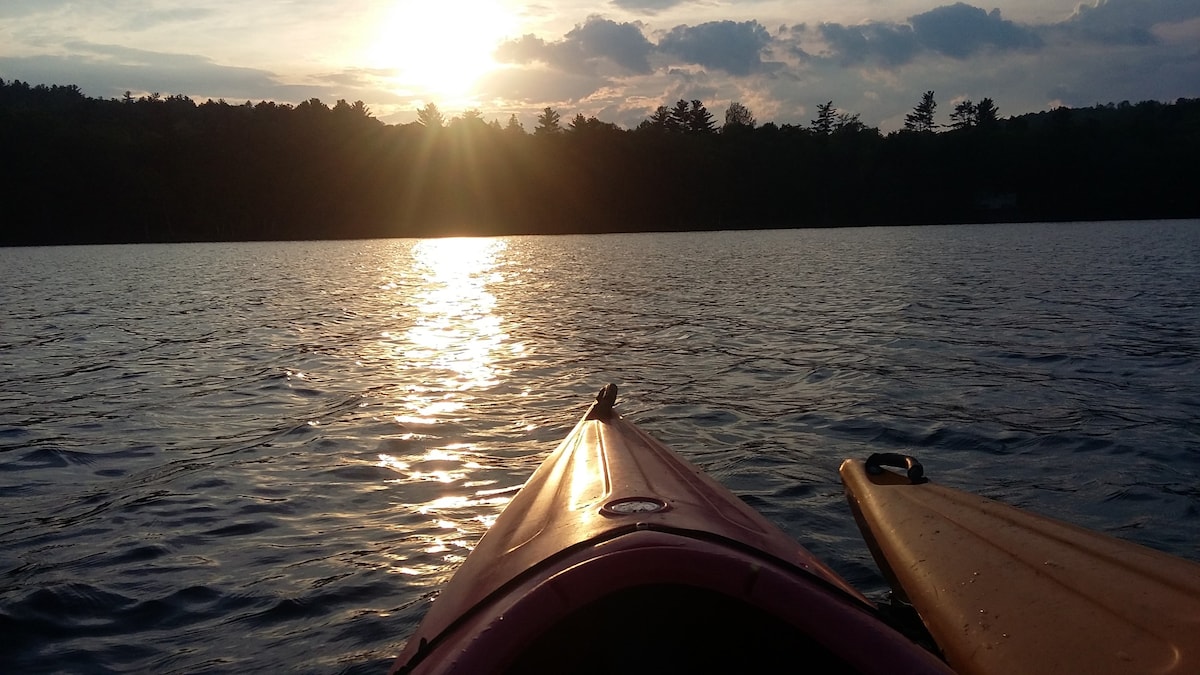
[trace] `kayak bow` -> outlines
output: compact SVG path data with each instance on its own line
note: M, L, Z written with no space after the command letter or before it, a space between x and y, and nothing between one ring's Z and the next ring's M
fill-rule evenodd
M515 496L445 587L396 661L391 673L557 673L768 672L780 669L830 673L950 673L946 665L880 620L869 600L736 496L614 411L617 387L608 385L572 431Z

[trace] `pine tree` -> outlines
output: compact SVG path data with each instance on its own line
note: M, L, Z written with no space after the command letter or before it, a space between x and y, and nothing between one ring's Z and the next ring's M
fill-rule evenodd
M710 113L700 100L692 100L687 115L687 122L686 129L692 133L704 134L714 132L716 128L715 122L712 113Z
M973 127L992 127L998 123L998 111L992 99L984 98L977 105L968 100L958 103L950 116L952 128L959 129Z
M689 104L685 99L680 99L670 111L670 118L673 130L682 131L689 129Z
M648 120L649 126L660 131L671 131L675 130L675 123L670 109L665 106L658 106L655 111Z
M833 133L856 132L861 131L866 129L866 125L860 121L860 115L856 113L852 114L851 113L839 112L834 122L833 127Z
M904 128L907 130L921 132L932 131L935 129L934 116L936 105L934 98L934 91L931 90L924 93L921 100L911 113L906 116Z
M445 120L443 115L435 104L430 102L417 111L417 122L424 127L428 129L440 128L444 126Z
M562 131L560 123L560 114L551 107L546 107L538 118L538 123L534 131L535 135L549 135L556 134Z
M951 126L956 129L966 128L975 126L978 121L976 104L969 100L965 100L955 105L954 111L950 114Z
M995 126L998 122L998 110L994 102L991 98L984 98L976 105L976 122L979 127L990 127Z
M810 122L810 128L815 132L822 135L828 135L832 133L837 115L836 109L833 105L832 100L824 104L818 104L817 108L818 112L818 117Z

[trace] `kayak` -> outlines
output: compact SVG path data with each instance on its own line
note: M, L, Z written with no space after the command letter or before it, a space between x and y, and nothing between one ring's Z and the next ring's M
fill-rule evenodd
M694 672L951 673L946 664L887 624L870 601L823 563L710 477L615 412L616 386L606 386L580 421L514 497L440 593L394 663L390 673L651 673Z
M853 513L872 553L896 594L912 604L951 667L964 675L1089 673L1200 674L1200 564L928 481L919 462L908 456L880 454L863 461L847 460L839 469ZM903 475L884 466L904 467Z

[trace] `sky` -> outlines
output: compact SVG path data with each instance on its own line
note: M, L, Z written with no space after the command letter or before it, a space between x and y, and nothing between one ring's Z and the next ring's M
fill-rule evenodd
M1002 117L1069 106L1200 97L1200 0L994 0L984 5L936 0L253 0L0 0L0 78L38 84L76 84L90 97L119 98L126 92L186 95L196 100L301 102L309 99L363 101L375 117L392 124L412 122L421 106L434 102L448 118L472 108L504 124L513 113L531 130L539 110L552 106L566 121L580 113L632 129L658 106L699 98L720 122L732 100L747 105L759 122L807 125L825 101L885 132L898 129L926 90L934 90L939 122L945 123L956 102L992 98Z

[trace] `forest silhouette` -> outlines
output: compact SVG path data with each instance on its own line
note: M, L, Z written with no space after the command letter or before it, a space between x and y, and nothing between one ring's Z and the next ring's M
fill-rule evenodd
M885 135L829 102L818 105L816 119L805 125L757 123L747 107L734 102L720 125L700 100L663 105L633 130L577 114L565 125L559 111L547 107L530 133L515 120L487 123L476 110L448 120L432 105L422 109L415 124L386 125L359 102L250 103L196 102L185 96L88 98L77 87L0 81L0 146L4 147L0 245L142 242L273 240L765 228L1200 217L1200 99L1099 105L1000 118L994 100L958 102L946 126L936 121L934 92L924 92L902 130Z

